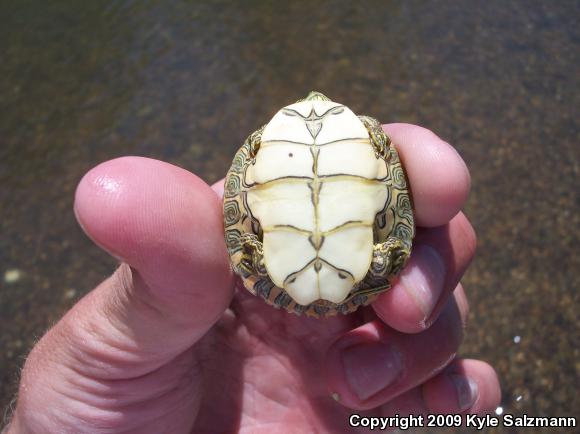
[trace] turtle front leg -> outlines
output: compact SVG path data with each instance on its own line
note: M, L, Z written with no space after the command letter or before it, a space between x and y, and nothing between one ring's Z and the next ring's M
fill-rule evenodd
M267 271L264 264L263 245L262 243L255 234L246 233L241 235L240 240L240 246L241 244L243 254L240 263L240 268L249 275L268 276Z
M358 116L358 117L364 125L367 130L369 137L377 158L381 156L386 162L389 158L389 150L391 143L391 141L382 128L380 122L373 118L368 116Z
M255 159L256 155L260 148L261 144L261 137L266 125L264 125L257 130L252 133L246 140L246 142L249 146L249 155L251 159Z
M373 247L373 257L370 269L371 273L378 277L385 277L398 274L402 270L410 255L410 249L401 239L394 237L390 237L384 242L375 244Z

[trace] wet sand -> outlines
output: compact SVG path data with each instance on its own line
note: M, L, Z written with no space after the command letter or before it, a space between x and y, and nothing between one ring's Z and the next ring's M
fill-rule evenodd
M278 108L316 89L362 113L371 114L384 122L409 122L426 126L454 145L467 162L472 174L472 194L465 209L479 235L478 255L463 281L472 303L471 318L461 356L483 358L497 368L503 385L503 412L541 416L579 415L580 340L578 311L580 210L578 197L579 95L579 2L504 2L406 1L370 2L366 8L344 1L310 9L310 2L268 5L261 1L232 6L213 0L202 5L181 3L93 2L89 4L70 1L60 3L7 1L0 6L0 228L0 405L6 406L14 394L20 365L33 343L79 297L112 272L116 263L91 244L76 224L72 210L74 188L84 173L99 162L127 154L160 158L189 169L211 183L223 177L236 150L247 134L269 119Z

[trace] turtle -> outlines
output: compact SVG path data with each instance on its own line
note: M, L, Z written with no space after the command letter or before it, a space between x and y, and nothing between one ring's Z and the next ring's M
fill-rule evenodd
M346 106L331 100L320 92L312 91L307 97L280 109L269 122L251 134L236 153L225 180L223 205L225 240L233 270L240 276L245 288L271 305L292 313L320 318L338 314L347 314L373 301L378 295L391 287L393 279L402 270L410 255L415 231L412 201L407 179L396 149L376 119L366 116L357 116Z

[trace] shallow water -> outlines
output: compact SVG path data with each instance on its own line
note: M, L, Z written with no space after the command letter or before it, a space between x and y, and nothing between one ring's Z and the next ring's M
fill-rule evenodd
M478 256L463 281L471 300L472 314L462 355L487 360L497 368L504 389L503 412L566 416L579 414L580 341L578 312L580 207L578 198L579 92L579 2L506 2L404 1L370 2L364 7L345 0L312 9L310 2L251 2L232 6L230 2L72 1L49 2L7 0L0 2L0 273L0 405L7 406L16 388L18 369L31 345L73 302L111 272L116 264L87 240L76 224L71 208L75 186L85 171L101 161L128 154L160 158L185 167L212 183L222 177L242 140L281 107L316 88L360 113L371 114L385 122L407 122L425 125L456 146L472 172L472 194L466 209L479 235Z

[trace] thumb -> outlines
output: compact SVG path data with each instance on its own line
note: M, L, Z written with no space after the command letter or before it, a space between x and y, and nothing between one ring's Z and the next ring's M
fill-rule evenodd
M233 280L224 243L221 206L215 192L195 175L169 164L147 158L125 157L103 163L87 173L78 186L75 201L75 213L80 224L93 241L124 263L115 274L86 296L66 315L49 335L66 334L64 351L99 354L108 349L107 363L85 363L82 369L96 369L89 375L100 377L103 373L125 379L129 368L131 376L141 375L157 368L192 345L216 322L230 302L233 292Z
M172 414L172 424L190 424L198 394L191 394L190 386L198 382L193 351L187 351L220 317L230 302L233 292L233 281L223 237L221 205L214 191L193 174L169 164L147 158L127 157L103 163L86 174L77 189L74 209L79 222L89 237L100 246L123 262L116 273L78 302L33 348L23 369L16 412L12 427L17 433L20 425L41 427L30 432L56 432L46 426L65 426L75 412L83 415L82 419L101 424L133 423ZM175 409L186 406L178 416Z
M161 359L171 357L195 343L219 318L230 302L232 295L233 282L224 241L221 205L213 190L193 174L175 166L157 160L135 157L124 157L104 163L87 173L78 186L75 201L75 213L80 224L90 238L107 251L125 263L107 283L96 290L93 296L92 308L100 307L107 320L102 324L119 329L133 341L143 355L159 355Z

